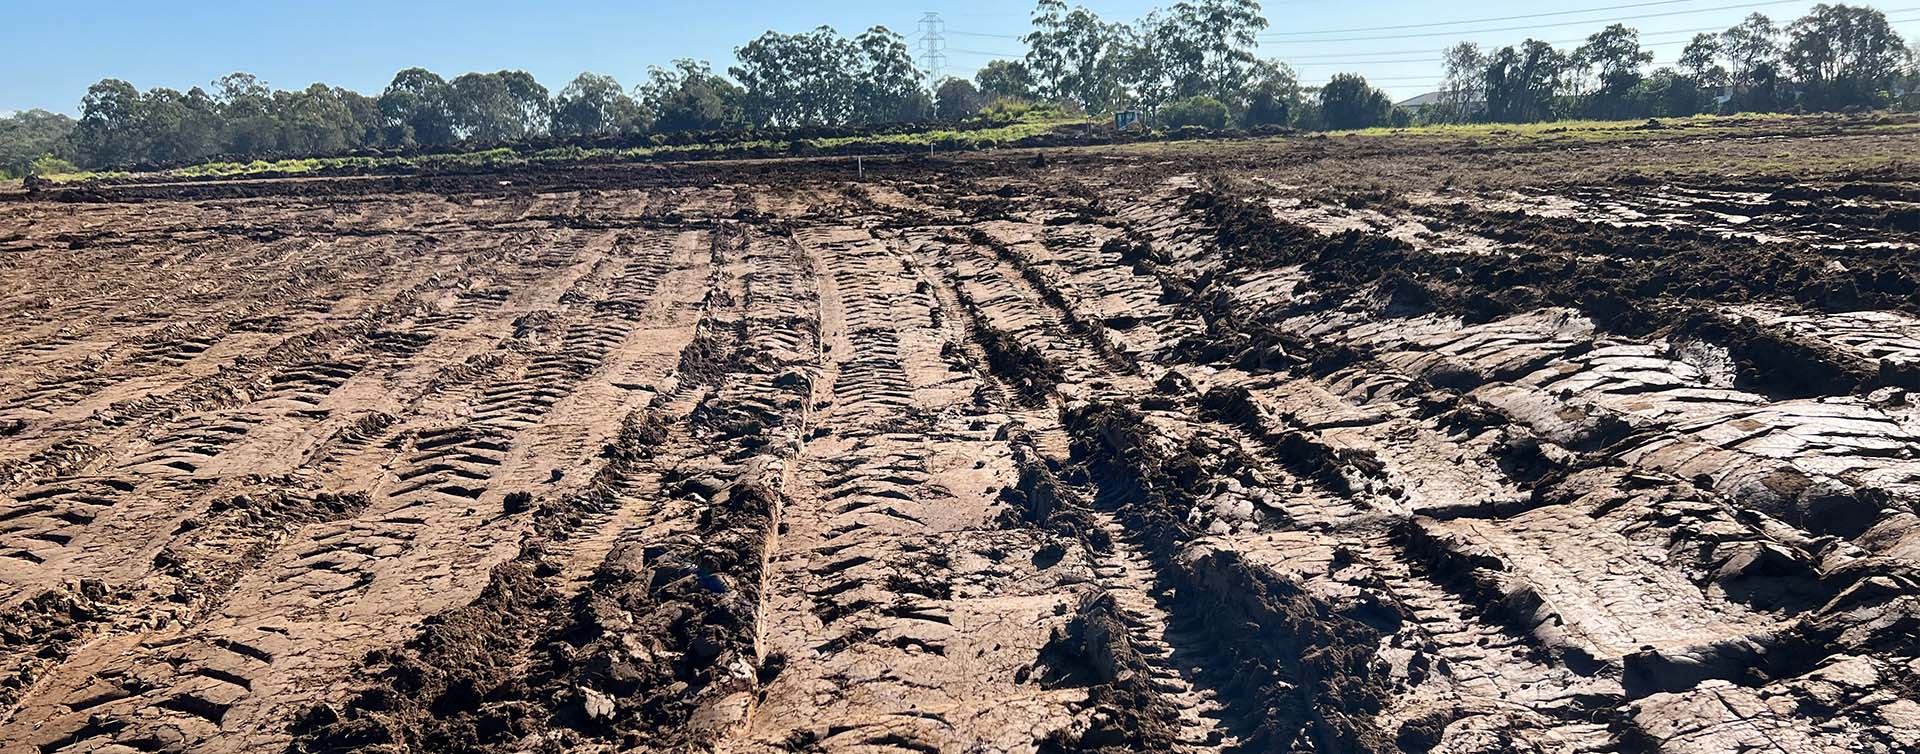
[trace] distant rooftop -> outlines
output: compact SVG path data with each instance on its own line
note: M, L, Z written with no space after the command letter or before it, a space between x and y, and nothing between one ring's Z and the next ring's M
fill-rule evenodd
M1421 94L1397 103L1397 107L1412 109L1416 109L1422 106L1439 102L1442 93L1436 91Z

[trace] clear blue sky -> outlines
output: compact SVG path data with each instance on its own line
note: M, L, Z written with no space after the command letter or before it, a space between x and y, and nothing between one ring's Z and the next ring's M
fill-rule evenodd
M941 12L947 26L948 73L969 74L994 54L1019 54L1032 0L926 1L913 5L875 0L832 0L811 3L722 0L504 2L500 0L251 0L59 0L0 0L0 28L6 28L6 63L0 66L0 112L37 107L74 114L86 86L104 77L124 78L143 90L157 85L185 90L236 70L251 71L277 88L300 88L318 80L376 95L398 69L421 65L448 77L472 70L525 69L555 91L582 70L612 75L629 86L641 80L648 65L683 57L704 58L724 70L736 46L769 29L792 33L826 23L849 35L878 23L912 36L923 11ZM1462 39L1497 45L1516 43L1530 35L1551 41L1576 40L1616 19L1637 26L1660 64L1671 62L1694 28L1723 28L1757 9L1783 25L1815 4L1812 0L1745 2L1738 0L1494 0L1450 4L1431 0L1270 0L1262 5L1271 24L1260 54L1289 61L1308 85L1339 71L1359 71L1400 99L1431 89L1440 74L1437 50ZM1909 42L1920 42L1920 0L1885 0L1868 4L1884 10ZM1085 4L1106 19L1130 21L1167 2L1091 0ZM1425 24L1609 7L1615 9L1525 19L1318 35L1301 32Z

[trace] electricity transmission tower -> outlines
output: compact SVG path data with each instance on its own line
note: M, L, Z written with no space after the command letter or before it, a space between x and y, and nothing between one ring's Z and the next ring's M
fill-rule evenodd
M926 12L918 23L920 38L920 61L927 76L927 87L931 89L936 86L946 59L944 51L944 23L938 12Z

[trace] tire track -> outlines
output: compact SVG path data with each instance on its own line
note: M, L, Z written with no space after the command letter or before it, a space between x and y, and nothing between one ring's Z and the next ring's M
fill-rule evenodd
M404 620L407 614L369 600L375 591L411 591L414 578L443 579L500 555L515 527L500 517L473 519L484 496L496 506L514 490L499 491L500 483L529 485L524 434L539 434L536 424L621 341L622 331L609 332L603 324L562 325L545 346L539 334L523 332L507 342L506 358L493 364L488 387L437 396L412 406L429 412L451 398L471 404L474 423L453 426L408 422L394 436L403 444L390 483L361 516L307 529L261 566L265 581L242 578L225 602L226 616L175 632L179 638L91 668L97 661L77 659L67 666L97 678L149 679L106 683L110 687L136 689L107 703L74 705L71 699L97 697L99 682L76 682L62 706L93 720L105 715L119 721L108 730L90 723L65 735L53 750L84 750L111 741L142 741L164 729L194 740L231 739L287 713L257 706L261 695L335 662L317 650L340 652L357 643L334 638L314 619L337 610L360 615L359 623ZM240 652L256 664L221 669L243 683L220 679L184 684L159 681L158 669L214 663L228 645L250 648ZM448 316L430 315L420 324L427 332L455 330L481 312L458 302L477 299L457 295ZM525 258L533 266L563 273L587 246L577 243ZM499 544L487 549L474 549L489 529ZM471 553L448 558L450 545Z

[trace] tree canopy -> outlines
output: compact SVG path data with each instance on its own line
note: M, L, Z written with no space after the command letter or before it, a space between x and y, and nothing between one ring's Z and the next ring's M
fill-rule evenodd
M650 68L648 81L637 88L640 111L656 132L677 132L719 129L742 124L744 92L730 81L713 73L707 62L690 59L675 60L671 69Z
M742 88L746 115L753 123L782 126L825 126L921 120L931 115L932 97L920 86L921 76L902 37L884 27L873 27L852 40L843 38L831 27L823 26L804 34L781 34L771 31L735 50L740 63L729 71Z
M959 120L972 116L987 104L987 98L974 83L964 79L950 77L942 81L935 91L935 117L941 120Z
M63 160L72 157L70 137L76 126L74 119L66 115L35 109L0 118L0 175L9 178L23 177L30 172L35 161L45 156Z
M553 101L552 132L563 135L586 136L617 133L641 125L641 108L612 76L583 72L564 88Z
M798 33L767 32L735 49L736 62L721 74L705 61L683 59L650 69L630 92L612 75L585 71L554 93L523 71L468 72L448 80L424 68L403 69L374 97L322 83L281 91L249 73L235 72L200 87L140 91L127 81L108 78L87 88L77 120L35 110L0 119L0 170L18 176L43 157L97 167L326 154L366 149L445 149L463 145L752 127L844 127L1015 112L1039 102L1090 115L1122 109L1143 110L1152 124L1348 128L1404 122L1408 116L1356 73L1336 74L1320 87L1304 86L1283 62L1260 57L1259 37L1270 25L1257 0L1181 0L1130 22L1113 20L1062 0L1037 0L1018 58L989 60L971 77L927 81L904 37L879 25L848 39L828 26ZM1670 67L1647 70L1654 58L1633 27L1614 22L1567 50L1538 40L1491 48L1463 42L1445 50L1443 84L1419 115L1427 122L1524 122L1566 117L1631 118L1713 112L1913 107L1920 94L1913 53L1878 9L1824 3L1783 28L1758 12L1722 32L1695 34Z
M1391 121L1393 105L1385 93L1369 85L1363 77L1355 74L1337 74L1320 91L1320 115L1328 129L1355 129L1386 125Z

